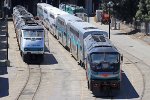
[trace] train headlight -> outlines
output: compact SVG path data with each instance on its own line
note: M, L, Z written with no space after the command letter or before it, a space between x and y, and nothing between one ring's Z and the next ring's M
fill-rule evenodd
M40 48L40 51L43 51L43 48Z
M24 48L24 51L28 51L28 48Z
M91 65L91 70L95 71L96 70L96 66Z

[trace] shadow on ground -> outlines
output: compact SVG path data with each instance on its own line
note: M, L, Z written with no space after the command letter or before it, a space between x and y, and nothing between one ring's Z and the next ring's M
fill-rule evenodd
M0 98L3 97L10 95L9 94L9 83L8 78L6 78L0 77Z
M113 35L132 35L137 33L141 31L138 30L132 30L128 32L116 33Z
M49 65L58 64L58 62L52 53L50 53L50 51L45 45L45 50L43 62L41 59L37 57L31 57L31 55L28 59L27 63L30 64L36 64L45 65Z
M139 98L139 96L135 89L134 88L125 74L124 72L122 75L122 78L121 87L120 91L114 91L116 92L112 91L102 92L99 91L101 90L97 89L94 91L93 92L94 97L99 98L110 99L111 98L120 100L121 99L135 99Z

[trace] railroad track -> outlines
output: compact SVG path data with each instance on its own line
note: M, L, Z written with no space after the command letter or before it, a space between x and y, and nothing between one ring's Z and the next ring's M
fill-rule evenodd
M17 96L16 100L34 100L35 97L37 92L38 92L38 88L39 89L42 78L42 74L41 70L40 65L28 65L28 70L29 72L27 80L19 95Z
M142 65L146 66L150 68L150 66L144 63L143 61L136 57L132 55L127 52L126 51L126 55L129 57L124 57L130 62L132 62L130 63L136 66L136 67L139 71L141 75L143 80L142 79L143 83L143 88L142 93L140 97L140 100L142 100L145 93L146 85L145 73L143 71L142 73L141 65ZM123 52L125 52L124 50ZM132 59L132 60L131 61L131 59ZM127 96L127 98L128 98L128 97Z
M129 62L129 64L132 64L136 66L136 67L139 71L141 75L143 80L142 79L143 83L143 89L141 94L140 95L139 99L142 100L145 94L146 88L146 80L147 82L145 75L146 77L146 73L143 71L143 67L140 66L144 66L145 69L147 67L148 70L150 70L150 66L147 64L142 60L138 58L124 50L120 48L119 48L123 53L125 55L124 58L126 58ZM128 97L124 98L127 99L128 99Z

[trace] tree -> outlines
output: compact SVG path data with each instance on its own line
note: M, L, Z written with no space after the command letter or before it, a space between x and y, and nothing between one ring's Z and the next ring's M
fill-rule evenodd
M136 13L135 18L136 16L136 19L143 21L150 21L150 0L140 0L138 7L139 8L137 12Z
M111 0L113 1L115 5L114 4L114 9L116 17L124 21L131 22L132 22L133 16L134 18L137 11L139 2L139 0Z

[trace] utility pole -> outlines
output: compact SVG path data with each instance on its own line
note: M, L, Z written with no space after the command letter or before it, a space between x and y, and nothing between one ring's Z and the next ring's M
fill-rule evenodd
M110 5L108 5L109 13L109 40L110 38L110 19L111 21L110 14Z

